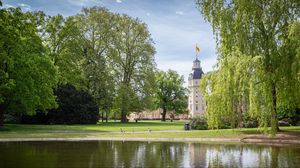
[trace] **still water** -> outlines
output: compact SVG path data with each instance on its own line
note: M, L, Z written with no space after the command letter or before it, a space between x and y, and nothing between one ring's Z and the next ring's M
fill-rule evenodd
M0 168L16 168L20 167L39 168L47 167L51 168L58 167L64 168L73 167L153 167L242 167L300 167L300 147L291 145L282 147L274 146L237 144L239 145L219 144L187 143L181 142L153 142L111 141L93 141L67 142L61 141L55 142L0 142Z

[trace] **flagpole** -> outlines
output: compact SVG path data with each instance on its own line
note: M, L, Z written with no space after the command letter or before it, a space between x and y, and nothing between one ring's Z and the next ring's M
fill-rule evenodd
M196 56L196 61L198 59L197 48L197 44L196 42L195 52Z
M196 44L195 50L196 56L196 60L198 60L198 55L199 57L197 42Z

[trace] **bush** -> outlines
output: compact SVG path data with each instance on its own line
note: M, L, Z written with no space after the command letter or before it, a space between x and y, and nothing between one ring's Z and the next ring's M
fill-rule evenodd
M219 129L227 129L232 128L232 125L229 118L227 117L223 117L222 116L220 125Z
M247 119L249 120L245 120L243 123L243 127L246 128L257 128L259 125L257 120L253 119Z
M278 119L282 121L288 122L289 124L293 125L297 125L297 124L300 120L300 110L299 108L293 109L291 109L285 106L281 106L277 108Z
M94 99L91 95L84 91L80 91L75 88L74 86L68 84L66 85L61 86L56 90L56 94L58 101L59 107L56 109L49 110L48 114L47 114L50 123L59 124L96 124L99 119L99 111L98 106Z
M250 116L249 113L244 113L243 118L243 123L242 121L243 128L256 128L260 125L259 124L257 119Z
M15 123L13 124L18 123L19 123L19 118L21 118L13 114L4 114L4 122L7 123Z
M208 129L207 122L206 118L203 116L196 116L192 118L190 122L191 128L195 130L206 130Z
M35 115L23 115L21 118L21 123L28 124L49 124L49 120L47 114L45 112L38 110L37 111Z

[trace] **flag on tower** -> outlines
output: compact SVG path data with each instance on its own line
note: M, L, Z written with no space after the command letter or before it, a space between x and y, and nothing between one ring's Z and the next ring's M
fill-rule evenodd
M200 49L196 43L196 53L199 54L200 53Z

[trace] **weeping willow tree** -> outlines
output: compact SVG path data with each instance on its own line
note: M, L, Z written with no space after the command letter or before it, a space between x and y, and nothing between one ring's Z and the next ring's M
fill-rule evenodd
M218 51L218 63L215 71L207 75L202 81L201 87L205 92L205 98L207 101L207 110L209 126L213 128L219 127L222 116L228 116L234 125L238 120L239 122L242 112L248 112L252 117L256 117L259 120L260 126L265 128L270 125L272 133L278 132L278 119L276 110L280 106L288 106L291 110L300 106L299 79L300 74L299 41L299 16L300 4L298 0L257 0L253 1L243 0L197 0L196 2L200 11L206 20L211 23L217 41Z

